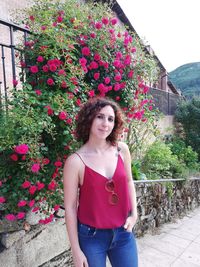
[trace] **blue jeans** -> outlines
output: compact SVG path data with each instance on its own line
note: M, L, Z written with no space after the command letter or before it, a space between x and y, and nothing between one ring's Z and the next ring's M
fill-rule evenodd
M134 234L126 231L123 226L118 228L110 229L98 229L84 224L78 223L78 232L79 242L81 249L85 255L88 261L89 267L106 267L106 257L107 255L111 263L112 267L138 267L138 259L136 243L135 239Z

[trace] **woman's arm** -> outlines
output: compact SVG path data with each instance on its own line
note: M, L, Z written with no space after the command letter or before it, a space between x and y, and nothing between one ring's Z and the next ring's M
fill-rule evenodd
M121 142L120 141L119 146L120 146L124 162L125 170L127 175L128 181L129 194L130 198L131 208L131 214L127 219L124 226L127 230L127 231L131 231L137 220L137 206L136 193L134 184L132 176L131 163L131 159L130 152L128 147L125 143Z
M87 261L86 258L80 248L78 239L77 224L77 209L78 195L79 177L80 167L81 165L80 160L77 156L73 154L66 160L64 168L64 196L65 214L65 218L68 235L71 246L74 263L76 267L88 267Z

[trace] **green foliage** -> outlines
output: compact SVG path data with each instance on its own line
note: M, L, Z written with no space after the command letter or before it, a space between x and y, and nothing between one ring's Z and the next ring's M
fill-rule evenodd
M170 144L168 144L173 154L177 156L180 162L184 163L186 166L188 168L192 170L197 169L199 168L198 161L198 154L193 150L191 146L186 146L186 144L183 139L177 137L168 143Z
M146 154L143 159L142 166L142 171L146 174L148 179L155 179L176 178L181 178L185 176L184 169L185 169L185 165L179 162L177 156L172 154L172 152L168 146L164 143L160 141L155 141L149 148L146 153Z
M181 123L184 131L184 140L187 146L191 146L193 150L197 152L198 154L198 158L200 161L200 98L196 97L190 100L181 102L178 107L175 116L176 120Z
M179 67L173 71L169 73L170 78L177 88L179 88L187 98L191 98L196 95L199 95L200 93L200 74L199 76L200 70L200 62L196 62L196 63L185 64L185 65Z

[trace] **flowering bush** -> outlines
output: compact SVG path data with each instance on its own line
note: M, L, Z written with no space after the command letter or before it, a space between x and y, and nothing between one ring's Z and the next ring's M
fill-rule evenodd
M76 149L79 144L75 142L74 127L77 113L80 107L87 99L96 95L108 96L119 102L126 114L129 124L133 121L140 121L144 123L148 120L149 114L154 114L152 110L152 101L148 96L148 83L152 82L154 78L152 74L156 68L153 60L145 54L139 40L134 34L119 26L117 17L113 17L111 10L107 5L97 4L79 4L74 0L69 0L64 3L48 1L36 1L33 7L24 11L22 20L33 33L25 40L24 56L16 55L20 59L19 63L22 69L21 76L21 82L23 90L14 91L10 103L9 112L1 116L0 145L1 156L0 161L0 202L2 207L1 215L10 220L24 219L27 211L31 209L34 213L38 209L46 215L40 223L47 223L52 220L54 211L58 210L63 201L62 182L62 168L67 155ZM18 81L14 80L14 87L19 86Z

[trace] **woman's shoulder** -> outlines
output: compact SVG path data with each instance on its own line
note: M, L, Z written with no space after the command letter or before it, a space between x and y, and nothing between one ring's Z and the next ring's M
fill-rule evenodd
M81 159L79 153L79 151L75 152L68 156L65 162L65 165L67 165L73 168L78 168L80 165Z
M129 151L128 145L124 142L120 141L119 141L117 145L118 145L119 152L120 151L123 153L125 153Z

